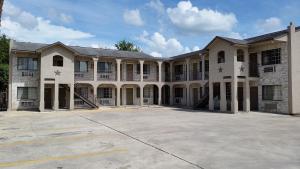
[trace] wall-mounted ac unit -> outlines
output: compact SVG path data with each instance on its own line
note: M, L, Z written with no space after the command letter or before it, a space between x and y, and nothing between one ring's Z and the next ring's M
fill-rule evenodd
M263 69L264 73L275 72L276 72L276 67L274 66L270 66L266 67Z

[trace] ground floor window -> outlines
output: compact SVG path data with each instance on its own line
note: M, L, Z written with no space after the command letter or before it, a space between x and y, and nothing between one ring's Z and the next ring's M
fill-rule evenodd
M144 90L144 98L150 98L151 96L151 89L149 87L145 87Z
M98 97L101 98L112 98L112 88L98 88Z
M35 87L18 87L17 90L17 99L20 100L33 100L37 99L37 88Z
M87 98L88 98L88 87L79 87L81 88L76 88L75 90L79 95L84 97Z
M262 88L262 99L264 100L268 100L277 101L282 100L282 89L281 85L263 85Z
M183 98L183 88L175 88L175 97Z

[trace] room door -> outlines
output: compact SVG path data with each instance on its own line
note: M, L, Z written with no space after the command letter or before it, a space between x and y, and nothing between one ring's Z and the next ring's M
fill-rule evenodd
M133 88L126 88L126 104L129 105L133 105ZM141 99L142 101L144 100L142 99Z
M127 77L127 81L133 81L133 64L128 64L126 65L127 71L127 75L126 73Z
M193 88L193 106L196 106L198 103L198 88Z
M258 111L258 87L256 86L254 87L250 87L250 110L253 111Z
M45 88L44 91L44 105L45 103L44 108L47 109L52 109L52 89L50 88Z
M238 87L238 109L239 111L243 111L244 109L244 105L243 107L244 101L244 96L243 87Z

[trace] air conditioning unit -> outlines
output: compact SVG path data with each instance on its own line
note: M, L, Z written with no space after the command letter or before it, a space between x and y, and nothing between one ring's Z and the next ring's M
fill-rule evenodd
M22 101L21 104L22 107L33 107L34 105L35 104L31 101Z
M269 66L271 67L266 67L263 69L264 73L275 72L276 72L276 67L274 66Z
M105 79L109 79L110 77L110 76L106 74L102 74L101 73L100 78Z

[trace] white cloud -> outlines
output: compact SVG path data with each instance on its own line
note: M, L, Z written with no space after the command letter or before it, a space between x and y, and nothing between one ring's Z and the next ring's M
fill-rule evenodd
M243 39L243 36L239 34L241 33L236 32L230 32L226 34L226 37L237 39Z
M159 57L168 57L173 56L184 53L190 52L195 50L199 50L199 47L197 46L193 47L193 49L192 51L189 47L185 47L175 38L171 38L167 39L165 36L158 32L156 32L151 35L149 35L149 33L145 31L144 30L143 34L138 37L139 40L146 45L145 49L146 51L145 52L149 53L154 56Z
M159 0L151 0L147 5L157 11L158 13L163 14L165 11L164 4Z
M137 9L133 10L126 10L123 15L123 18L126 23L136 26L142 26L144 23L140 15L140 11Z
M63 14L65 13L60 13L59 16L60 20L65 23L70 23L74 20L73 19L71 15Z
M279 18L275 17L269 17L271 18L266 18L268 19L258 21L257 25L256 23L256 28L260 34L261 33L270 32L279 30L283 28L282 22Z
M48 17L53 20L59 20L60 22L68 24L69 23L73 22L73 20L74 20L72 16L64 13L62 13L53 8L50 8L48 11Z
M50 20L47 20L41 17L37 17L28 12L24 11L13 5L7 1L5 1L4 8L4 17L2 23L2 32L12 38L22 41L26 41L46 43L50 43L56 41L61 41L67 43L69 43L75 40L79 40L93 37L92 34L69 28L52 24Z
M92 43L90 46L90 47L95 48L111 49L116 49L116 47L115 46L111 44L99 43Z
M201 9L192 5L193 4L189 1L180 1L175 8L168 8L167 11L169 17L172 23L177 27L187 33L195 33L218 32L227 32L231 31L234 26L236 25L237 21L236 16L232 13L222 13L216 10L208 9L204 9L206 8Z

